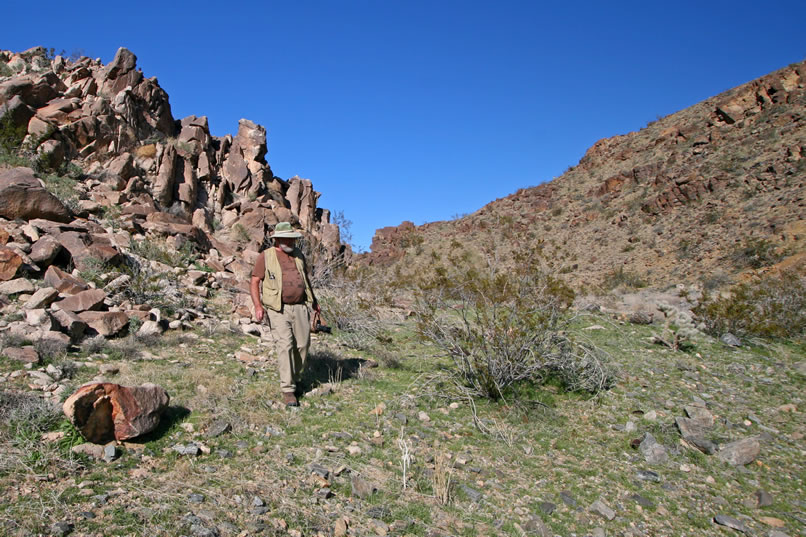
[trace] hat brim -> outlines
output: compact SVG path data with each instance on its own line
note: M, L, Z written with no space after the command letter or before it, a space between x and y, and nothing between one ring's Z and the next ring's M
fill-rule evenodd
M270 238L301 238L302 234L298 232L294 231L291 231L287 232L278 232L271 235Z

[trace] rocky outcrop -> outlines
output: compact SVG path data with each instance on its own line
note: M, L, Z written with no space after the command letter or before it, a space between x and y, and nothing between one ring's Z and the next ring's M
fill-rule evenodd
M806 63L801 61L668 116L652 121L638 131L597 141L576 164L545 184L524 189L490 203L475 212L451 221L378 229L365 263L399 266L401 277L412 276L433 257L468 250L480 265L492 250L499 264L506 266L523 253L535 253L546 268L574 285L596 293L613 287L625 274L641 284L667 286L670 282L725 285L746 278L753 269L735 261L738 252L755 244L768 244L783 260L779 266L796 267L805 250L801 230L806 219L806 73Z
M25 145L39 154L40 161L54 167L68 161L81 166L87 173L81 185L83 206L90 213L113 207L129 215L127 225L136 229L146 214L160 210L183 216L187 224L230 244L236 252L246 248L259 249L266 234L277 221L290 221L321 246L326 257L334 257L345 252L329 219L330 213L317 207L318 195L310 180L297 178L287 181L275 176L265 159L267 152L266 128L242 118L236 136L212 137L206 117L189 116L177 122L172 115L168 97L155 78L146 78L138 67L135 54L122 47L107 66L85 57L73 62L58 57L47 60L44 49L36 48L19 54L2 52L20 73L0 81L0 116L26 132ZM6 203L0 194L0 215L10 218L42 218L63 222L70 221L72 215L63 207L27 195L35 185L28 179ZM174 235L177 230L158 227L150 231L161 238ZM46 196L44 188L35 195ZM187 236L196 232L178 231Z
M129 327L137 327L143 337L214 321L205 303L213 288L230 294L232 322L249 315L248 277L255 259L277 222L289 221L308 238L318 260L327 261L350 252L341 242L338 225L330 222L330 212L316 206L319 196L310 180L294 177L287 181L274 175L266 159L268 149L265 128L243 118L235 136L213 137L206 116L189 116L177 122L172 115L169 100L155 78L145 78L132 52L121 48L107 66L86 57L75 61L48 57L42 47L21 53L0 51L0 57L16 74L0 78L0 121L10 130L9 141L19 134L21 153L32 159L32 168L0 168L0 278L4 295L21 298L0 306L7 314L18 314L26 319L0 323L0 331L22 335L33 342L48 336L76 344L85 336L115 337L127 334ZM186 278L190 258L210 272ZM152 303L168 301L169 317ZM52 185L67 195L62 201L50 193Z

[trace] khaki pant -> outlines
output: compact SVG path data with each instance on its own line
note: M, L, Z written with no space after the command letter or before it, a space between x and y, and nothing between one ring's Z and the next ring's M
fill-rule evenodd
M276 312L270 309L266 309L276 350L280 380L280 387L282 392L294 392L305 368L310 342L310 314L306 304L294 304L292 305L282 305L282 312Z

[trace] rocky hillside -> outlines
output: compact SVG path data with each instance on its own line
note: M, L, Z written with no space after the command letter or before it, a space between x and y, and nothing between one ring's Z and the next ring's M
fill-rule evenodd
M654 122L639 131L602 140L590 148L578 164L550 182L516 192L458 220L432 223L417 227L409 223L378 230L366 261L375 265L400 267L404 274L428 259L433 251L446 253L460 244L472 248L497 240L500 259L507 259L509 250L541 250L550 267L573 283L589 287L611 287L620 283L663 285L676 281L718 286L736 279L741 273L781 262L788 266L804 263L806 220L806 61L780 70Z
M241 119L236 136L212 137L206 117L173 118L168 96L154 78L146 78L136 64L136 56L122 47L109 65L84 57L73 61L49 56L42 47L19 53L0 51L0 244L0 279L4 280L3 300L23 304L27 311L47 309L53 302L98 287L94 299L55 310L85 314L84 325L102 312L115 329L98 324L93 330L109 336L132 319L181 323L208 317L204 300L213 292L226 291L227 312L236 320L249 317L248 276L265 237L278 221L289 221L304 232L319 259L331 259L346 252L328 210L317 207L318 194L308 179L276 177L266 161L266 129L250 121ZM73 337L78 336L64 325L77 322L72 318L53 323L50 309L38 320ZM172 319L149 312L151 305L171 297Z

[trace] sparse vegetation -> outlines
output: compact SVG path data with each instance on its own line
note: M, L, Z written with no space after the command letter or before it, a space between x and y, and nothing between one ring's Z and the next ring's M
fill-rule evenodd
M607 273L606 272L602 285L605 289L610 290L620 287L633 288L641 288L647 285L645 280L639 275L626 269L622 265L617 268Z
M777 246L767 239L748 239L744 244L736 248L730 256L731 260L737 268L748 268L757 269L772 265L778 262L783 258L782 254L778 252Z
M574 297L572 290L542 270L536 259L523 256L516 260L515 267L505 270L498 266L491 254L489 267L481 269L453 262L447 265L438 265L420 281L417 297L418 330L423 336L434 343L453 360L452 378L458 388L473 397L485 397L495 400L508 397L512 392L511 388L520 383L540 384L557 377L567 389L596 392L612 385L613 377L604 357L593 348L576 344L563 331L568 322L568 309Z
M737 335L746 335L766 337L789 338L803 337L806 332L806 277L789 270L779 275L771 275L735 286L727 297L706 295L699 306L694 311L706 325L706 330L717 337L727 332Z

